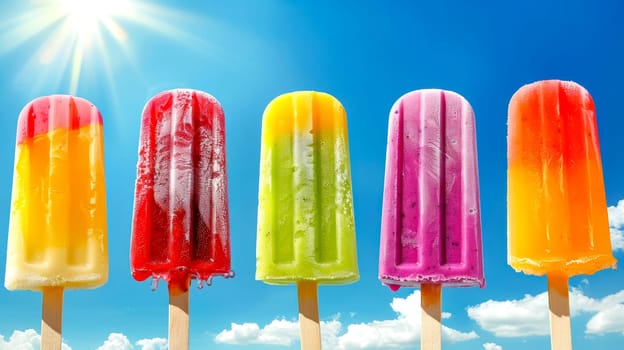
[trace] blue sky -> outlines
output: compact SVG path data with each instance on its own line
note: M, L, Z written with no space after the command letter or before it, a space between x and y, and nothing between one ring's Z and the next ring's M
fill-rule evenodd
M167 335L167 292L163 285L153 292L149 282L139 283L130 278L129 247L140 116L145 101L160 91L175 88L193 88L208 92L219 100L225 110L229 183L233 279L215 278L212 286L191 290L191 347L195 349L298 349L296 288L266 285L254 280L257 195L262 110L276 95L296 90L316 90L331 93L343 103L348 117L358 252L361 280L348 286L320 286L319 303L326 349L418 349L419 292L406 288L393 293L377 280L377 270L388 113L394 101L406 92L422 88L442 88L460 92L472 105L476 116L482 212L486 289L443 289L445 348L500 350L549 347L545 278L517 274L506 263L506 161L507 103L514 92L524 84L544 79L574 80L592 92L596 107L615 258L624 259L624 201L622 174L621 131L624 127L621 108L621 83L624 79L624 25L620 24L624 5L616 1L526 1L520 2L398 1L205 1L127 1L131 6L121 14L109 14L116 26L102 20L98 25L102 39L99 47L86 33L81 70L72 69L75 27L86 23L66 19L44 26L52 2L10 0L0 2L0 104L4 106L0 121L0 164L0 227L8 228L16 121L22 106L38 96L71 92L96 104L104 118L109 228L110 278L107 284L95 290L72 290L65 293L63 336L70 349L161 349ZM571 278L573 343L576 349L618 349L624 333L624 271L605 270L592 275ZM41 310L41 293L0 290L0 350L38 342ZM6 259L6 235L0 235L0 266ZM63 20L69 30L62 38Z

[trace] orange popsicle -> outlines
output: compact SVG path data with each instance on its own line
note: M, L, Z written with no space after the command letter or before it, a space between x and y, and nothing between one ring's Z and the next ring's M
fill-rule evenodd
M591 274L599 270L615 265L616 261L612 254L594 104L590 94L581 86L572 82L549 80L526 85L515 93L509 104L508 137L508 263L515 269L531 275L548 275L548 287L552 349L565 350L572 349L568 289L568 277L579 274Z
M529 274L540 275L556 272L569 276L580 274L589 274L616 264L612 253L594 104L592 98L584 88L575 83L550 80L524 86L513 97L509 105L508 170L508 247L509 251L508 262L514 269Z

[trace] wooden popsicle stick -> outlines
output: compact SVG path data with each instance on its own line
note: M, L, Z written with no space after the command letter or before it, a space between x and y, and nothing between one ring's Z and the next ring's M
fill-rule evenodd
M169 321L168 348L174 350L189 350L189 291L187 287L186 291L173 290L169 289Z
M62 346L62 322L63 294L64 290L63 287L47 287L43 289L42 317L41 338L41 350L61 350Z
M437 284L421 284L421 350L441 350L441 285Z
M568 281L568 277L560 274L548 274L548 290L550 317L551 345L551 349L555 350L572 350L570 316L569 302Z
M300 328L301 348L303 350L321 350L321 345L320 324L319 319L317 283L313 281L300 281L297 283L298 293L299 315Z

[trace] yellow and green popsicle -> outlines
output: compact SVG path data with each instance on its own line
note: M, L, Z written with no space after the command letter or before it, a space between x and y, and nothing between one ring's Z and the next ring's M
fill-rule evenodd
M276 98L266 108L263 119L259 195L256 279L272 284L298 283L302 342L302 349L320 349L320 335L318 325L317 284L343 284L355 281L359 278L357 260L346 115L343 107L335 98L325 93L307 91L289 93Z
M296 92L277 97L265 110L263 122L259 199L256 279L273 284L288 284L304 280L317 282L321 284L339 284L356 281L359 277L356 255L355 235L346 118L344 109L336 99L329 95L317 92Z

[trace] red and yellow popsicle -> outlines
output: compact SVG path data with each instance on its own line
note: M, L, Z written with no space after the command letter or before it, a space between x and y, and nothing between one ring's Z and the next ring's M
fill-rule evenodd
M61 349L61 321L63 290L77 288L94 288L106 283L108 276L107 232L102 119L100 113L90 102L77 97L57 95L35 99L24 108L19 117L15 154L15 164L8 241L5 285L8 290L27 290L42 291L44 296L42 335L43 348Z

